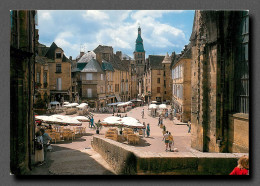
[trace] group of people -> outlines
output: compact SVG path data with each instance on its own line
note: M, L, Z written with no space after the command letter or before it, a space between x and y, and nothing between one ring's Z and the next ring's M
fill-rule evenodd
M46 163L47 159L47 154L49 143L52 139L46 132L45 134L45 129L41 128L40 130L36 132L35 147L35 162L37 165L41 165L45 163Z
M172 147L174 144L173 136L172 136L171 132L166 131L166 132L163 137L164 143L165 141L166 150L165 151L167 152L169 148L169 151L172 151Z
M159 127L162 123L163 125L163 118L160 114L158 121L158 125Z
M147 127L144 121L143 124L144 126L142 130L143 134L143 136L144 138L146 133L146 137L149 137L150 135L150 125L148 122Z

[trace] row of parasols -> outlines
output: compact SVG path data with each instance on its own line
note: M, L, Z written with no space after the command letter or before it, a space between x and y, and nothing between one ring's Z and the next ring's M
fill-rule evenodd
M122 118L114 116L111 116L106 118L100 123L104 126L120 126L134 128L144 128L144 125L142 124L136 119L132 117L124 117Z
M54 124L67 125L74 125L78 126L82 125L82 122L88 122L89 120L90 119L84 116L77 116L73 117L62 115L55 115L57 114L49 116L43 115L39 116L35 116L35 120L40 120L46 123Z
M150 104L148 108L151 109L159 109L157 108L162 109L167 109L167 108L166 104L162 104L158 105L154 104Z

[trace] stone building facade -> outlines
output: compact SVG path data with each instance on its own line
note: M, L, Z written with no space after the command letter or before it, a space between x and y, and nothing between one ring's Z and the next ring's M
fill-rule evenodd
M72 96L71 67L71 60L66 57L63 50L59 47L53 42L51 46L50 46L45 54L42 58L48 65L48 66L49 67L45 66L45 72L47 69L48 73L47 78L47 82L49 82L46 87L49 91L50 93L49 97L50 96L49 100L52 101L64 102L65 101L71 101ZM44 75L44 71L43 74L42 79L44 80L45 79ZM44 87L44 83L40 86ZM37 73L36 75L36 80L37 78Z
M10 15L11 24L10 43L10 113L10 172L15 175L26 174L31 169L32 161L32 155L34 152L34 147L33 142L35 129L33 105L34 85L34 67L36 52L36 43L38 36L35 26L37 23L37 11L31 10L10 10Z
M198 150L208 152L249 152L249 79L248 56L249 28L249 17L247 11L196 11L195 14L192 34L190 39L192 50L191 73L191 120L192 126L191 131L192 135L192 139L191 143L192 147Z
M180 119L183 122L188 122L191 118L191 48L186 46L185 45L185 49L178 56L174 61L172 65L172 106L178 111L179 109Z
M172 83L171 76L171 71L170 67L171 63L171 60L168 54L166 56L154 55L149 55L146 61L145 69L143 78L145 83L143 88L144 90L143 92L145 99L146 102L149 103L152 101L156 101L161 103L164 102L170 102L172 98L171 81Z

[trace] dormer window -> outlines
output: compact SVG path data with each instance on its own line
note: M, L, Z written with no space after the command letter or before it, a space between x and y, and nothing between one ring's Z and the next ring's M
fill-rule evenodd
M57 60L59 58L61 58L61 52L56 52L56 56Z

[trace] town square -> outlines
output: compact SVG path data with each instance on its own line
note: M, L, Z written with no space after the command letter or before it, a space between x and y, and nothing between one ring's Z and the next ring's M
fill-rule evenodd
M10 10L11 27L10 54L11 137L10 156L10 173L17 175L249 175L249 46L249 12L245 10L235 11L191 10L74 10Z

